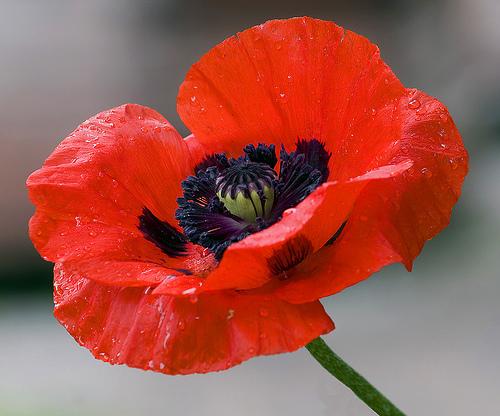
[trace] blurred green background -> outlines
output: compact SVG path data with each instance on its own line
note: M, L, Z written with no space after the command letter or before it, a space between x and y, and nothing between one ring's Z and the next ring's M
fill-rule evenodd
M305 351L256 359L227 372L201 376L171 377L100 363L78 346L51 315L51 265L41 260L27 237L27 222L34 209L27 199L24 182L29 173L38 168L56 145L81 122L99 111L130 101L156 108L184 134L188 133L174 110L177 90L188 68L209 48L235 32L272 18L306 15L332 20L371 39L380 46L383 57L407 86L419 88L442 100L449 107L471 155L471 171L449 227L426 246L410 275L399 265L391 266L362 283L324 301L338 328L325 340L410 415L495 415L500 413L500 171L500 3L496 0L402 1L296 1L163 0L151 1L113 0L64 1L50 0L0 0L0 179L2 194L0 209L0 415L141 415L145 414L258 415L371 415L370 411L312 361Z

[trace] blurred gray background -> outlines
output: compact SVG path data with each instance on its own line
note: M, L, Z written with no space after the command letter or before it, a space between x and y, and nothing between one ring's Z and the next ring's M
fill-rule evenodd
M213 45L235 32L271 18L309 15L334 21L369 38L381 47L382 55L406 85L422 89L446 102L471 153L471 171L449 228L427 245L410 275L399 264L390 267L362 283L324 301L338 328L325 340L410 415L500 415L500 182L500 1L492 0L404 1L399 0L371 1L171 0L141 1L125 0L0 0L0 224L0 415L117 415L176 414L219 415L372 415L349 391L325 373L304 351L253 360L227 372L200 376L172 377L101 363L74 342L51 316L51 265L40 260L27 237L27 221L33 211L23 185L28 174L39 167L58 142L82 121L104 109L131 101L156 108L184 134L188 133L174 110L177 90L189 66Z

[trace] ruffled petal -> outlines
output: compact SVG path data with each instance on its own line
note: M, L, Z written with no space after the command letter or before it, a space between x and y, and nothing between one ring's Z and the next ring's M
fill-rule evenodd
M279 222L268 228L231 245L226 251L218 267L209 274L200 290L215 290L231 288L248 289L259 287L274 279L280 278L280 272L285 272L300 263L308 256L321 248L340 228L349 215L358 196L364 187L371 182L400 175L412 166L410 161L401 161L400 163L379 168L364 175L342 183L330 182L321 186L295 208L287 212Z
M392 128L401 132L399 141L393 152L392 158L402 154L413 161L413 167L400 176L381 181L371 182L364 188L356 202L347 224L340 237L334 244L319 251L296 269L291 278L284 283L277 293L282 298L292 302L305 302L333 294L366 278L386 265L396 262L403 262L409 271L414 259L420 252L425 242L433 237L448 225L453 207L460 194L462 184L468 168L468 156L458 131L444 106L435 99L415 90L408 90L404 98L398 103L397 114L394 118Z
M202 373L227 369L255 356L293 351L303 346L318 336L333 330L333 323L318 301L307 304L293 305L268 296L253 294L244 295L233 292L222 292L215 294L205 294L196 298L182 298L152 295L149 288L125 288L109 287L67 272L59 263L55 268L55 316L81 345L89 349L96 358L115 364L119 364L171 374Z
M392 116L392 101L404 94L404 87L380 57L378 48L364 37L346 30L330 22L304 17L284 20L275 20L253 27L227 39L215 47L193 65L180 89L178 100L178 113L201 144L212 151L226 151L235 156L248 143L284 144L287 149L293 149L298 138L317 139L326 143L327 150L332 153L331 166L338 165L347 158L346 165L351 164L352 170L339 177L330 176L330 180L359 176L374 166L368 166L376 157L381 149L385 149L393 138L378 136L376 128ZM371 132L368 136L357 135L361 124L364 132ZM340 175L340 171L329 169Z
M47 160L42 168L32 174L27 182L30 197L38 210L30 222L30 235L38 251L48 260L56 262L64 261L68 267L79 268L89 278L120 285L140 285L157 284L168 275L184 273L174 270L186 268L184 258L174 258L168 255L146 237L139 229L140 218L146 208L161 220L169 222L174 231L177 224L174 217L177 197L181 195L180 182L192 172L193 164L186 144L175 130L161 115L150 109L137 105L128 104L99 114L82 124L61 143ZM186 249L190 253L196 250L187 244Z

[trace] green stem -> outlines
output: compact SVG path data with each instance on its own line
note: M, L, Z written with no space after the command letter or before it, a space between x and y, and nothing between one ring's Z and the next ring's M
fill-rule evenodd
M404 413L397 408L382 394L363 377L331 350L320 336L305 346L311 354L326 370L354 392L358 398L359 398L375 412L381 416L404 416Z

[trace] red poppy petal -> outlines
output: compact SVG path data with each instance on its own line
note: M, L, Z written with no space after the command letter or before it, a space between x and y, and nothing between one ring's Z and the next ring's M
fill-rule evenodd
M51 261L61 261L86 271L86 276L114 284L152 284L170 273L168 269L161 272L161 267L174 268L183 268L183 260L171 258L146 239L138 228L140 216L145 206L162 220L166 220L175 226L174 213L176 206L176 197L181 195L180 183L192 171L193 167L186 143L166 120L153 110L137 105L128 104L102 113L85 122L58 146L42 167L28 178L27 184L31 198L38 210L30 223L30 236L42 256Z
M365 38L330 22L305 17L285 20L275 20L253 27L225 40L207 53L188 73L178 95L178 112L185 123L196 136L200 143L215 151L226 151L236 156L246 144L260 142L282 144L292 150L297 138L316 138L325 142L329 151L333 153L331 160L332 165L345 158L345 147L355 143L366 161L372 161L381 145L369 136L356 140L352 140L351 131L356 128L352 120L364 121L373 127L372 135L376 134L377 117L383 121L392 114L383 108L404 93L404 88L381 58L377 47ZM353 166L359 169L342 178L357 176L363 173L359 163ZM383 139L384 147L392 137Z
M192 134L184 138L184 140L188 147L194 166L198 165L207 155L214 153L214 151L206 149L197 139L193 134Z
M323 185L315 191L281 220L272 226L260 232L247 237L243 240L230 246L226 251L219 265L206 279L203 286L203 290L211 290L232 288L249 289L258 287L273 279L271 262L283 250L287 251L300 240L300 244L309 246L298 248L309 250L305 255L311 254L321 248L337 231L350 213L358 195L368 183L399 175L412 166L409 161L403 161L398 164L381 167L362 176L343 183L330 182Z
M255 356L293 351L303 346L318 336L334 329L333 323L318 301L309 304L293 305L271 297L230 293L206 294L194 299L150 295L150 289L109 287L66 272L62 264L55 266L55 316L81 345L89 349L96 358L115 364L119 364L171 374L202 373L227 369Z
M408 90L406 98L401 100L398 107L399 115L394 121L402 132L400 143L402 153L413 160L414 166L403 175L390 179L369 183L364 189L356 202L348 223L341 236L333 245L320 251L298 267L291 278L278 291L279 296L291 302L306 302L335 293L366 278L386 265L396 262L403 262L410 271L414 258L419 254L425 242L433 237L449 224L452 209L460 194L462 184L468 168L468 157L461 140L459 133L447 111L439 101L415 90Z

